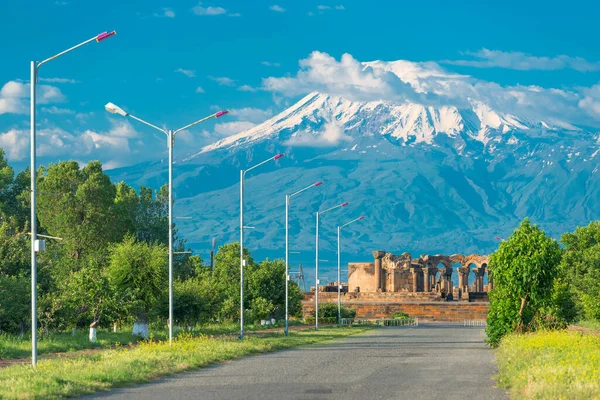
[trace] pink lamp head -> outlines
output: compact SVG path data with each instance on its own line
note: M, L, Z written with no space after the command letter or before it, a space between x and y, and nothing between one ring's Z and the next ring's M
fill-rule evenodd
M349 205L349 202L344 202L346 203L342 203L341 206L341 207L345 207L345 206Z
M312 186L316 187L321 185L325 182L320 181L318 182L317 182Z
M218 111L215 115L216 118L218 118L226 114L228 114L229 111L228 110L224 110L222 111Z
M108 38L116 34L116 31L112 31L110 32L105 32L101 33L96 37L96 41L99 42Z
M362 216L361 216L357 219L360 220L362 220L366 217Z
M277 160L285 156L283 155L285 154L281 153L276 155L272 158L275 160Z

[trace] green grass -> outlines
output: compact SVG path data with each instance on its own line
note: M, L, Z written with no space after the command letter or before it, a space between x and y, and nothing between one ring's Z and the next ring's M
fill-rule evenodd
M87 332L80 331L73 335L70 333L53 333L39 338L38 343L38 354L76 351L85 349L106 348L121 344L137 343L138 339L129 332L120 332L116 333L99 331L97 335L97 343L90 343ZM0 337L0 358L5 360L12 359L26 358L31 356L31 342L30 337L26 337L20 338L14 335L2 334Z
M42 336L38 339L38 354L70 352L91 349L100 349L113 347L117 345L136 344L141 339L132 335L130 327L124 327L122 331L116 332L98 330L96 343L89 343L88 332L82 330L75 333L53 333ZM31 342L29 334L21 338L15 335L0 334L0 359L8 360L26 358L31 357ZM190 331L175 328L176 334L184 332L192 334L193 336L210 335L236 334L239 330L239 324L232 322L228 323L211 324L193 327ZM282 322L274 325L245 325L245 331L258 331L273 328L283 328ZM165 340L168 336L168 329L151 329L152 338L156 340ZM290 321L290 326L301 325L300 321Z
M600 398L600 338L590 335L566 331L553 331L521 335L513 334L504 338L496 352L499 367L498 384L502 387L509 389L513 398L540 399L593 399Z
M318 331L290 332L290 336L284 337L280 333L259 337L249 337L243 341L232 338L216 338L208 336L195 337L191 335L184 335L174 342L171 348L167 342L141 342L138 346L105 350L93 355L82 355L76 358L57 358L40 361L36 370L27 365L15 365L0 369L0 399L52 399L77 396L106 390L117 387L150 381L160 377L252 354L267 352L340 338L363 331L369 328L324 328Z
M582 320L584 321L580 321L573 325L583 326L581 327L587 328L593 330L600 330L600 321L588 320Z

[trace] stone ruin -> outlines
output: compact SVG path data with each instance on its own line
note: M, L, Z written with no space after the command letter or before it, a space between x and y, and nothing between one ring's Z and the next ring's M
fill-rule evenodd
M406 252L400 255L396 255L382 251L373 251L374 263L348 263L348 293L363 293L435 293L444 298L457 300L478 297L487 298L487 292L493 289L493 280L488 267L489 258L485 255L466 255L456 254L448 256L444 255L422 255L417 258L412 258L411 254ZM455 272L458 276L458 286L454 286L452 278ZM469 286L469 277L472 273L472 284ZM484 284L484 278L487 273L488 283Z

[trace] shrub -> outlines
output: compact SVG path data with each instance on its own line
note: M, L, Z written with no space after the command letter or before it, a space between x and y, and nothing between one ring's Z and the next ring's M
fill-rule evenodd
M561 257L561 250L557 242L548 236L540 229L525 219L508 240L501 243L498 249L490 256L490 268L493 272L494 282L494 289L490 293L490 307L487 319L487 326L486 330L489 342L493 346L497 346L501 338L512 331L525 331L536 314L546 313L552 310L552 295ZM540 315L537 320L542 322L545 318ZM530 328L534 330L533 324Z

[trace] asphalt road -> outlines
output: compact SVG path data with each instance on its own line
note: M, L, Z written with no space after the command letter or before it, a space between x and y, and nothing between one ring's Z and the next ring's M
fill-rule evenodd
M496 372L492 351L484 344L484 328L466 328L458 324L439 324L429 323L414 327L393 327L376 329L335 342L254 356L163 379L155 383L116 390L90 397L101 399L330 399L354 400L359 399L503 399L508 397L503 390L495 388L492 378Z

